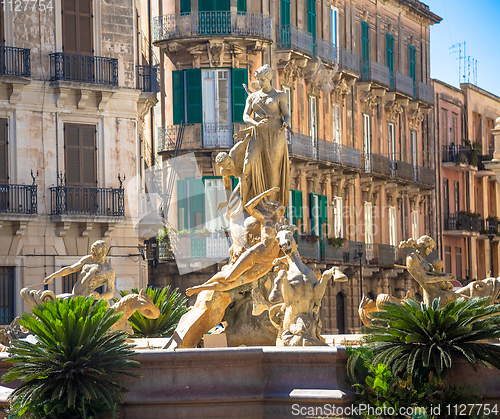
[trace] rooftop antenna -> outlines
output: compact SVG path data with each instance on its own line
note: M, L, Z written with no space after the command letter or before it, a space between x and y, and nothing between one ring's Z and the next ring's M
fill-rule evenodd
M477 62L474 58L467 54L466 49L466 43L465 41L462 43L458 43L453 45L448 49L453 50L449 53L458 54L456 58L459 62L459 83L471 83L477 85Z

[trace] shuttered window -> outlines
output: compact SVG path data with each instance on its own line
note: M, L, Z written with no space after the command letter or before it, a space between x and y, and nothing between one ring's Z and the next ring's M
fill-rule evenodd
M230 1L228 0L199 0L199 11L229 11L230 9Z
M79 274L80 273L76 272L62 277L62 292L65 293L72 293L73 288L77 281L78 281Z
M415 47L411 46L409 46L409 75L413 80L415 84L416 78L416 51Z
M186 71L186 97L187 119L187 123L202 123L202 94L201 69L190 69Z
M245 107L247 94L242 84L248 85L248 69L232 69L232 110L233 122L243 123L243 115Z
M370 60L369 41L369 27L368 23L364 22L361 23L362 37L362 61L366 61Z
M88 55L92 55L93 51L92 8L92 0L62 0L63 28L63 51L67 53L71 53Z
M5 43L5 37L4 18L4 3L3 1L0 5L0 45L4 45Z
M392 35L386 34L386 64L390 71L392 72L394 69L394 40Z
M177 180L177 200L178 222L178 230L190 229L193 230L202 228L205 222L205 191L204 184L202 179L187 178Z
M4 184L8 184L8 143L7 128L8 124L6 119L0 119L0 183Z
M184 71L172 71L172 91L173 119L173 123L176 125L181 124L181 122L185 121L184 95Z
M65 140L65 156L66 178L66 185L70 186L93 187L97 187L96 158L96 129L95 125L87 125L65 124L64 128Z
M283 26L290 25L290 0L281 0L281 25Z
M316 0L307 0L307 31L313 35L314 38L316 35Z
M180 12L183 14L187 14L191 12L191 0L181 0L180 3Z
M237 0L237 11L240 12L246 12L247 10L247 1L245 0Z
M0 267L0 324L10 324L14 320L15 310L14 304L15 302L15 289L14 285L15 273L15 267Z
M313 234L323 237L323 225L328 222L327 215L327 197L324 195L320 195L316 193L310 193L310 209L311 229Z

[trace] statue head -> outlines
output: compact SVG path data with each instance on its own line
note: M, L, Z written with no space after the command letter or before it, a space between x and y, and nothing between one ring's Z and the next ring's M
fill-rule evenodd
M278 242L281 249L285 255L290 256L298 251L298 246L293 236L293 232L296 227L294 226L286 226L288 227L283 226L281 230L277 234L276 238Z
M97 259L103 258L107 255L109 248L109 247L106 242L102 240L97 240L99 241L94 242L91 247L91 252L94 257L99 258Z
M254 75L258 81L260 86L263 87L263 85L267 82L271 83L272 77L272 72L270 66L267 64L257 69L254 73Z
M234 163L232 159L230 157L228 153L224 152L220 152L216 157L215 161L217 165L221 166L223 168L230 170L234 167Z
M435 246L435 242L431 237L427 235L423 235L417 240L416 244L416 248L420 250L426 255L430 254Z

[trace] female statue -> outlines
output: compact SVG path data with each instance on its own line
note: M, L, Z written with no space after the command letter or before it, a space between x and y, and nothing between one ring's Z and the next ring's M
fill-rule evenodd
M268 201L279 201L286 207L288 203L290 176L289 158L285 131L290 123L290 117L286 94L271 87L272 72L268 64L256 70L254 74L261 88L247 97L243 118L244 122L255 128L246 150L241 178L241 190L243 205L245 205L253 198L272 188L278 187L280 189L264 199Z

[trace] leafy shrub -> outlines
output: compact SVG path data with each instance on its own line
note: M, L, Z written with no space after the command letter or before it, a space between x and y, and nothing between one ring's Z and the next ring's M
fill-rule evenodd
M127 359L133 352L125 342L127 336L122 332L108 333L109 329L122 316L107 308L105 300L94 301L92 297L78 297L64 301L60 299L39 305L32 310L34 317L26 312L19 323L36 336L37 344L16 340L9 349L11 357L7 362L22 363L11 368L3 378L6 383L18 379L25 382L9 395L10 413L25 418L55 418L59 419L96 418L116 412L117 403L122 402L125 388L115 382L119 374L140 377L126 369L132 367L140 367L138 362Z
M171 287L167 286L163 288L148 288L144 291L152 298L154 304L160 309L160 316L156 319L149 319L145 317L137 311L128 319L134 331L134 336L139 337L162 337L171 335L175 329L180 319L187 311L187 298L183 296L179 293L177 287L170 293ZM119 291L122 298L130 293L126 291ZM139 289L132 289L131 293L139 293Z

